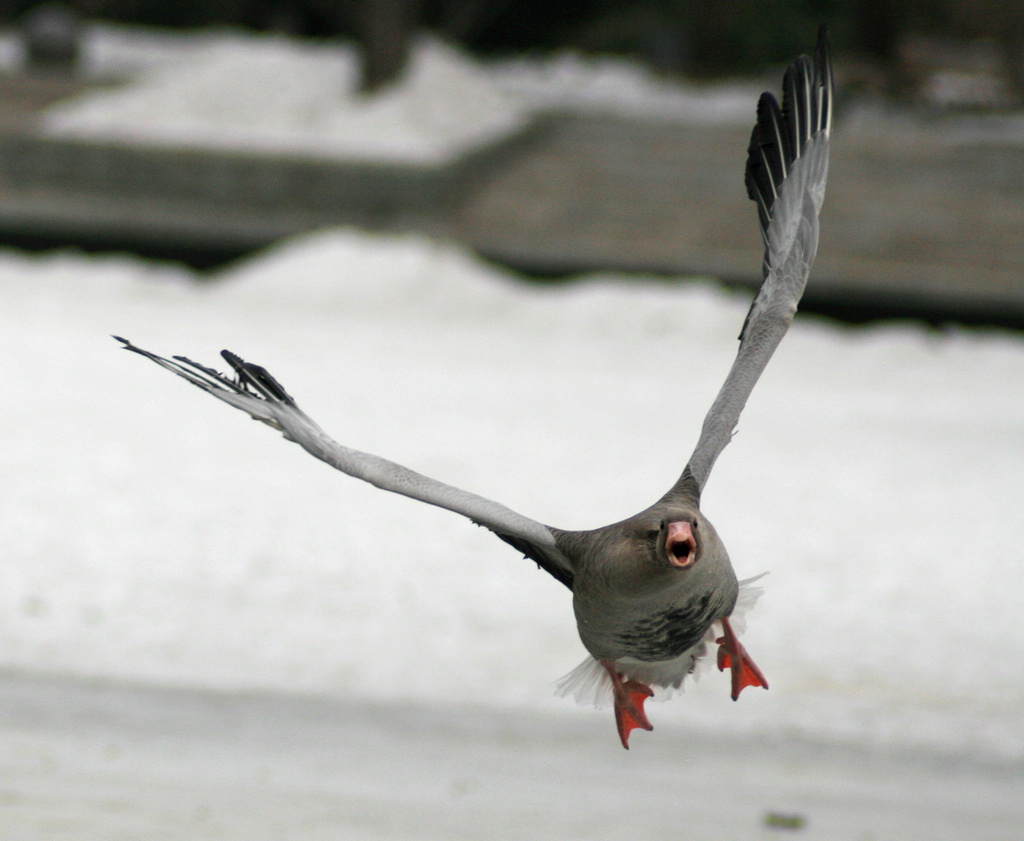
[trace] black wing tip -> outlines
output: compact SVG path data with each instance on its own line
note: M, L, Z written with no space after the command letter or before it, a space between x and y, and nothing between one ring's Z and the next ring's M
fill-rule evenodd
M127 339L113 334L114 339L122 344L123 348L146 357L208 391L226 390L275 403L280 403L298 409L297 404L280 383L264 367L247 362L229 350L223 350L221 354L235 372L234 380L215 370L181 355L165 358L137 346Z
M112 334L112 338L121 343L123 349L143 356L159 363L168 362L156 354L141 347L137 346L128 339L117 335Z
M145 355L148 353L132 343L129 339L116 335L111 334L111 338L121 343L122 349L131 351Z
M823 67L830 64L828 27L826 22L822 22L819 26L817 34L817 41L815 51L815 63Z
M235 372L240 386L246 387L265 399L296 407L295 401L278 381L263 367L246 361L229 350L223 349L220 354Z
M818 37L813 60L802 54L788 66L783 77L782 105L771 93L764 92L758 101L756 122L751 134L744 179L749 198L757 203L762 233L766 232L775 198L790 166L800 155L805 144L820 133L829 135L831 127L833 84L827 25L823 22L818 28Z

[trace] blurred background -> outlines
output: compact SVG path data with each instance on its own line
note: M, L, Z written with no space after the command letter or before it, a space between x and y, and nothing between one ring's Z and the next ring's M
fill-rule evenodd
M415 2L411 0L171 3L90 0L78 3L2 3L0 21L8 26L0 78L0 240L27 247L77 246L171 257L201 268L217 265L293 233L339 223L379 230L418 230L455 240L520 272L549 278L604 268L711 275L730 283L757 285L741 168L751 92L775 84L782 65L810 47L819 21L829 24L838 80L837 145L820 282L809 290L804 307L855 320L892 315L1013 326L1024 324L1021 139L1024 135L1024 16L1017 4L998 0L814 2L640 3Z
M1019 541L1024 525L1024 15L1018 2L892 2L525 2L472 0L89 2L0 4L0 355L5 369L0 437L0 834L16 839L615 838L640 833L657 837L1006 841L1024 826L1024 572ZM223 346L266 366L334 436L564 528L591 528L640 511L674 482L736 351L736 337L761 273L761 241L742 175L757 99L815 39L820 21L829 24L838 94L820 249L800 314L759 384L701 500L743 578L770 571L743 640L773 686L732 703L715 669L651 712L656 729L621 750L609 710L585 710L553 695L553 684L583 658L567 591L484 531L455 516L350 480L142 359L121 352L109 334L215 366Z
M730 0L712 5L669 0L632 1L580 0L555 5L527 0L348 0L219 0L154 4L135 0L90 0L38 3L6 0L0 7L0 20L11 26L22 26L43 38L43 21L49 18L50 48L38 45L34 58L42 62L68 61L72 53L56 47L56 17L98 20L182 29L215 26L230 26L308 37L349 39L363 47L363 85L369 89L396 78L407 59L410 44L418 32L429 31L480 56L567 49L632 57L667 75L705 77L758 71L773 63L784 62L804 46L805 32L827 19L836 45L858 60L859 83L915 98L932 71L956 69L988 77L988 102L982 103L980 79L976 105L1008 104L1020 98L1024 82L1020 65L1024 42L1019 7L999 0L788 0Z

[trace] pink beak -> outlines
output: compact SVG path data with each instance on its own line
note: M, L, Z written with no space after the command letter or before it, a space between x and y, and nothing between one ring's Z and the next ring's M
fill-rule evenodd
M670 564L682 569L692 566L696 559L696 543L690 523L683 521L677 521L668 524L665 547Z

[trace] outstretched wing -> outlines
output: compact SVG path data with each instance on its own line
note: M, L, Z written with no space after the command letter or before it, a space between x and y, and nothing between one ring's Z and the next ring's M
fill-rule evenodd
M343 446L332 439L302 410L280 384L261 366L248 363L229 351L221 353L235 372L237 380L180 356L168 359L133 345L129 340L114 336L129 350L146 357L223 401L276 429L314 456L341 471L381 488L456 512L487 528L530 558L571 590L574 576L571 564L555 543L557 531L495 502L429 478L388 460Z
M704 422L700 438L681 480L689 473L702 490L719 454L729 442L752 389L791 324L817 250L819 227L818 215L823 202L826 182L833 93L833 82L825 25L820 28L814 59L802 55L784 71L782 109L770 93L762 93L748 151L745 178L748 194L757 204L764 244L763 283L753 302L741 332L737 357Z

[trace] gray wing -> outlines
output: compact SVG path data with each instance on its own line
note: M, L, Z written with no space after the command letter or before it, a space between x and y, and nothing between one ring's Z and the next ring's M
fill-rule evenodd
M248 363L229 351L223 351L222 355L235 371L237 380L180 356L168 359L138 347L122 337L115 337L126 349L146 357L223 401L283 433L285 438L298 444L315 457L343 472L381 488L456 512L485 527L526 555L571 590L574 576L571 563L556 545L556 530L515 512L498 503L432 479L388 460L343 446L332 439L301 409L279 383L263 367Z
M791 324L817 250L819 227L818 216L825 193L833 92L833 82L825 26L821 27L813 61L803 55L789 66L784 75L782 108L770 93L763 93L758 103L757 118L748 151L745 178L748 194L757 204L764 244L763 282L748 313L740 337L739 353L703 424L701 435L681 480L689 473L702 490L718 456L730 441L740 415L757 380Z

